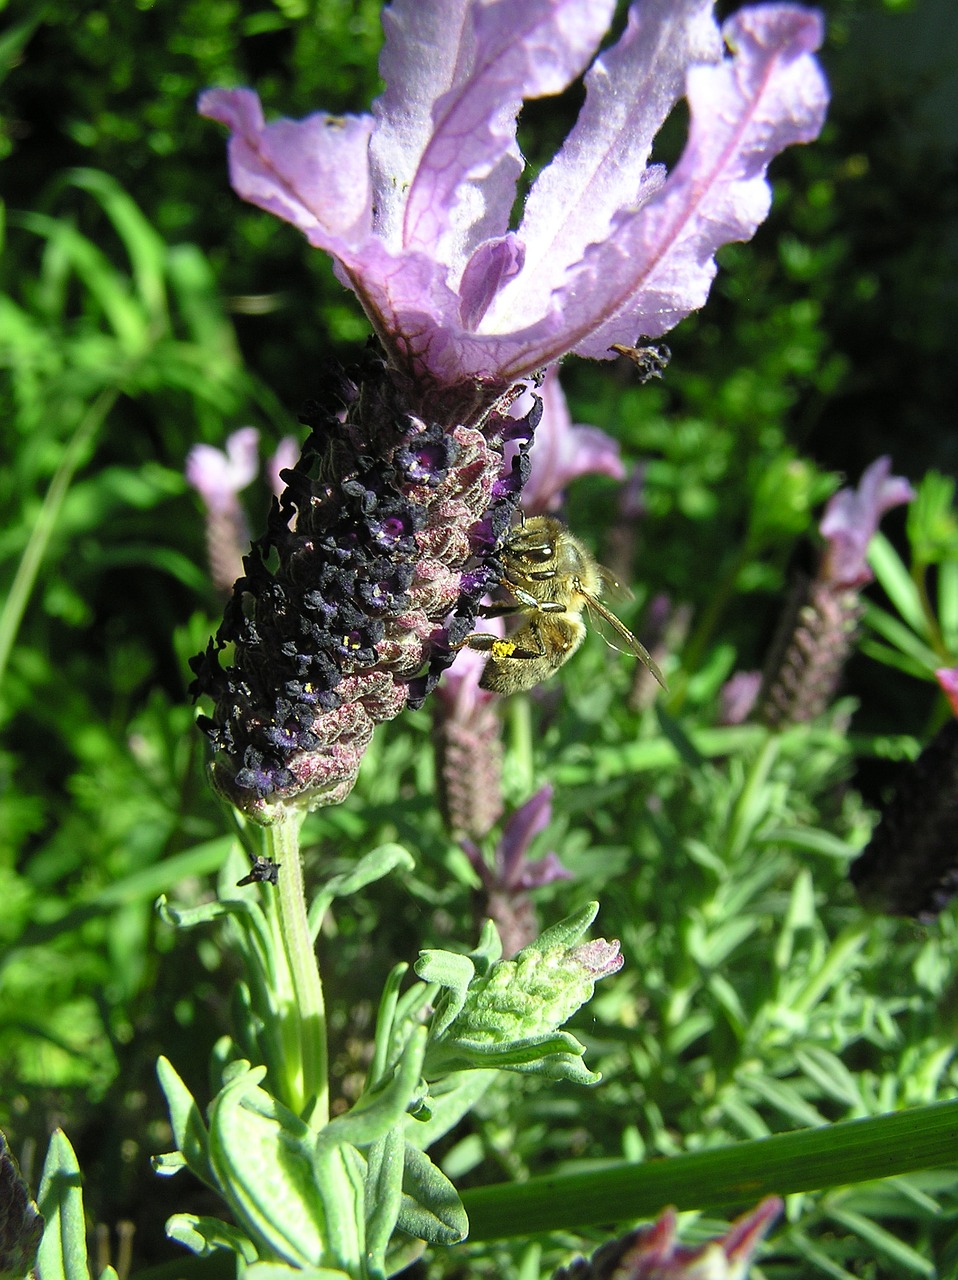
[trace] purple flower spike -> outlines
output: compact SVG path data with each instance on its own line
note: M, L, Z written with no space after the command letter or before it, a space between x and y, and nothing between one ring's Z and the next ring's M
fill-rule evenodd
M584 109L560 152L534 182L518 229L508 225L523 164L516 141L516 120L523 101L560 92L587 68L612 18L614 0L396 0L384 13L385 41L380 66L387 88L370 115L264 122L259 100L251 90L209 90L200 99L200 111L230 128L230 176L237 194L297 226L312 244L334 256L340 281L356 292L394 367L442 386L479 382L503 388L572 352L609 359L611 346L663 334L706 300L719 246L751 237L769 209L766 166L783 147L818 136L827 103L827 87L813 55L823 36L818 14L791 4L756 5L729 19L720 35L709 0L642 0L631 8L626 32L587 71ZM691 124L686 150L672 173L648 162L655 134L682 95L690 102Z
M876 460L863 474L857 489L847 488L836 493L829 501L819 527L828 544L820 576L836 587L858 587L870 582L873 576L866 562L868 546L878 527L882 516L889 510L914 498L914 491L906 478L890 476L891 460L887 455Z

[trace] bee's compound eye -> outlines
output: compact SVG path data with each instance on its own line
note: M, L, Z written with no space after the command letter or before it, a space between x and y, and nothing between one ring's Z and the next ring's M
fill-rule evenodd
M547 543L543 544L542 543L526 548L523 554L525 559L533 563L542 564L548 563L556 558L556 550L554 544Z

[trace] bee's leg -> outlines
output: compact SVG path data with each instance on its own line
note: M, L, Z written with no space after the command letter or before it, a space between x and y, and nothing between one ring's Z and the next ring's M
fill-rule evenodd
M525 606L515 603L510 604L488 605L481 605L478 610L478 615L484 618L492 618L510 616L520 611Z
M533 623L523 629L525 634L532 637L538 647L534 650L517 645L514 640L497 636L490 633L471 633L451 647L456 650L466 647L478 652L486 652L498 659L506 658L525 659L541 658L546 653L537 624Z
M498 659L506 658L529 659L541 657L545 650L541 648L536 651L525 649L518 646L511 640L488 633L472 633L451 647L455 650L467 647L478 652L486 652Z

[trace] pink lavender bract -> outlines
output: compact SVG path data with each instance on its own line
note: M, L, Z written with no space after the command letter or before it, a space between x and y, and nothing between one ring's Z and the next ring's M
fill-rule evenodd
M818 12L787 3L742 8L719 32L709 0L640 0L631 7L622 38L595 58L614 12L614 0L398 0L384 11L385 42L379 67L387 87L368 115L265 121L258 97L250 89L213 89L201 95L200 111L230 128L230 178L239 195L298 227L312 245L333 255L341 281L356 292L391 361L414 376L450 385L473 380L502 386L527 376L569 353L609 359L612 344L659 336L705 302L721 244L750 238L770 208L766 165L783 147L816 138L824 118L828 90L813 53L823 38ZM584 71L587 94L579 119L556 157L534 181L518 228L509 225L523 162L516 141L516 120L523 101L558 93ZM679 98L685 96L692 116L686 148L672 172L648 163L654 137Z

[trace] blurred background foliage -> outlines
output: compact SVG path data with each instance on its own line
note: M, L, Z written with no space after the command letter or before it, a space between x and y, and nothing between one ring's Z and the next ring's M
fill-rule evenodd
M761 666L793 561L807 555L814 519L828 493L887 451L898 475L958 471L958 362L953 355L958 251L958 21L952 0L828 0L826 65L834 99L823 139L775 161L775 208L752 244L726 248L708 306L668 337L674 355L665 380L640 387L628 367L570 362L563 375L575 419L610 431L642 474L641 509L623 548L610 526L616 486L588 477L570 494L569 521L610 559L621 553L643 599L662 592L693 611L681 700L660 716L626 709L628 670L593 645L534 704L536 757L519 711L508 724L506 790L514 807L543 779L557 782L553 821L541 848L557 848L577 879L545 889L538 903L546 921L593 894L604 901L603 932L623 937L630 968L590 1009L591 1060L608 1081L584 1103L564 1090L507 1085L448 1156L450 1170L484 1181L572 1159L641 1156L930 1100L948 1086L955 1017L955 914L930 929L865 920L844 880L901 755L913 754L943 713L934 687L859 655L834 718L762 757L748 729L708 759L686 735L714 721L719 685L735 669ZM0 578L6 603L0 621L0 1123L26 1158L54 1122L67 1123L90 1182L86 1200L101 1221L136 1220L139 1258L160 1258L164 1199L183 1189L151 1178L144 1155L165 1145L152 1061L162 1047L200 1094L209 1047L226 1023L231 959L213 940L179 939L155 919L152 901L175 884L180 898L202 896L227 847L222 812L205 787L203 752L187 696L187 656L203 647L221 606L206 576L202 513L182 474L189 446L256 424L265 457L291 431L324 357L348 357L368 332L358 306L294 229L239 201L228 187L222 131L195 115L196 94L207 85L253 84L275 114L364 111L378 90L379 0L43 0L0 7L0 444ZM471 942L471 875L434 808L428 708L380 731L354 797L315 820L315 876L337 869L380 840L405 840L420 859L416 875L351 901L324 942L344 1085L362 1066L382 975L423 943ZM955 1183L935 1177L822 1198L794 1228L780 1274L919 1275L935 1234L946 1261L957 1203ZM567 131L580 99L576 90L523 111L520 140L533 165L546 161ZM912 1251L888 1263L867 1226L884 1217ZM269 503L266 483L246 494L255 530ZM896 512L885 528L905 555L905 515ZM664 159L682 145L680 121L660 141Z

